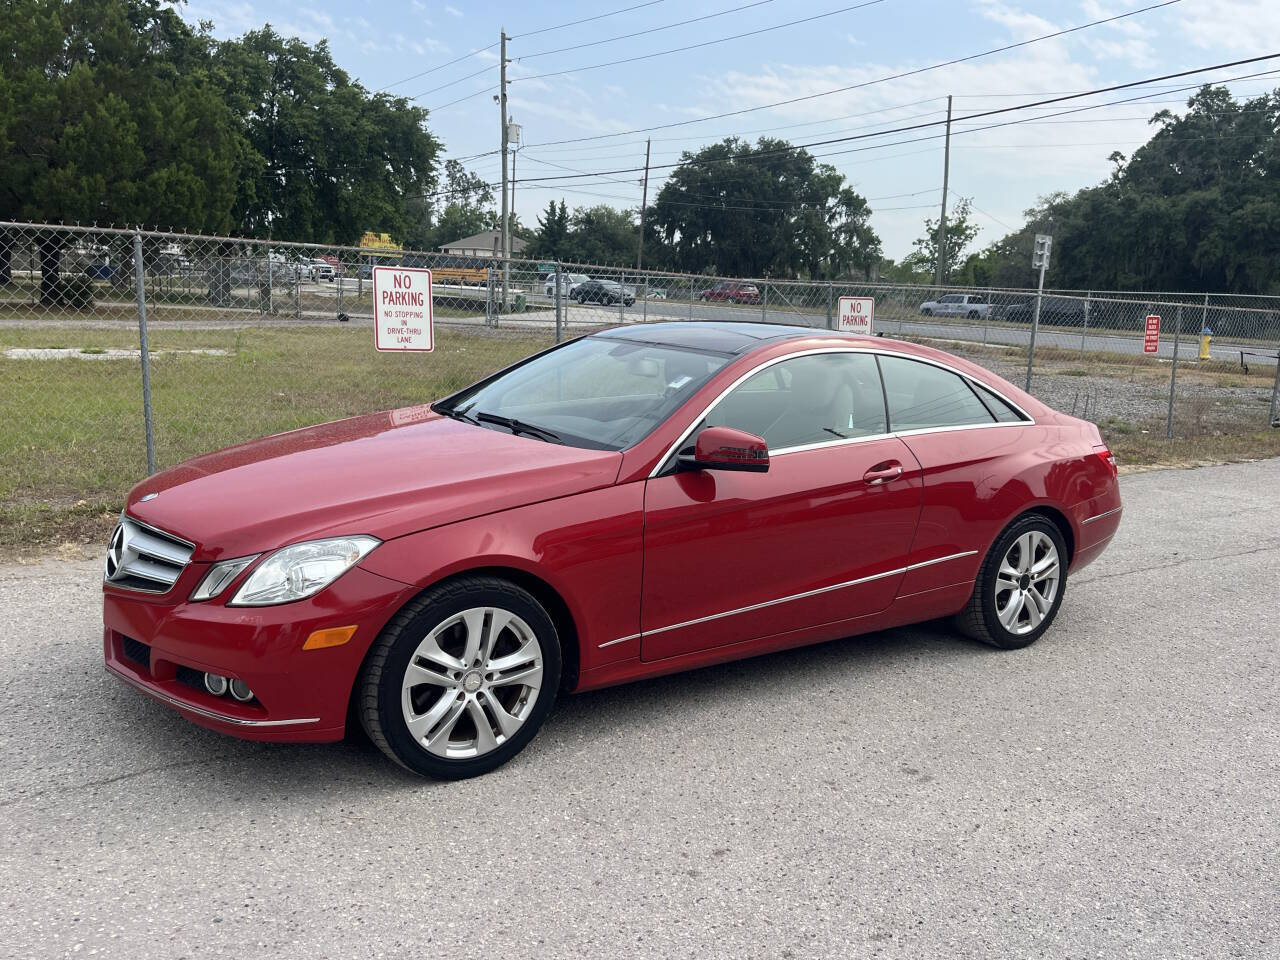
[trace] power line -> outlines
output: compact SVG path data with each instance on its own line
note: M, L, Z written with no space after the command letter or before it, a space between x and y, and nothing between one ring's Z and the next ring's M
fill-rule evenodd
M428 90L412 95L408 99L415 100L474 78L488 72L494 68L494 65L488 65L478 71Z
M1030 103L986 110L960 117L958 121L968 121L1046 105L1145 85L1152 82L1280 58L1280 52L1162 75L1158 77L1107 86L1083 92L1055 97ZM939 126L946 121L927 121L874 132L858 134L756 152L752 157L757 158L785 153L810 147L823 146ZM1133 98L1101 104L1090 104L1048 116L1060 115L1140 100L1153 95L1148 94ZM655 165L650 169L664 169L686 165L693 162L704 163L727 162L735 158L714 159ZM642 169L633 167L589 173L582 176L608 176L636 172ZM967 129L966 133L1029 121L1021 120ZM544 179L567 179L549 177Z
M528 32L519 36L532 36L546 32L591 22L619 14L664 2L664 0L649 0L639 4L602 14L555 25ZM498 46L498 41L474 50L447 62L412 75L379 88L376 92L382 92L410 81L434 73Z
M1100 19L1047 34L936 64L822 92L704 117L607 134L527 144L528 148L590 141L666 129L735 116L811 100L921 74L1015 49L1162 8L1177 3L1182 0L1162 0L1164 1L1111 17Z
M886 2L886 0L865 0L861 3L823 13L717 39L638 56L518 78L512 82L541 79L636 62L701 48L818 20ZM1166 0L1167 3L1180 2L1180 0Z
M1051 98L1026 104L1020 104L973 113L958 119L968 121L1120 90L1143 86L1174 78L1279 58L1279 52L1154 77ZM890 129L760 151L745 157L732 157L688 160L670 164L653 165L649 169L669 169L719 163L747 162L817 146L830 145L939 126L943 121L930 121ZM607 178L622 174L640 172L643 168L633 167L613 170L577 173L524 179L525 184L587 178ZM940 134L812 155L816 159L937 139ZM1046 115L1050 117L1070 114L1148 99L1169 91L1161 91L1099 104L1088 104ZM1047 117L1037 115L1032 117L967 128L956 131L955 136L1013 125L1042 121ZM1277 72L1273 70L1222 79L1220 83L1249 79ZM1190 89L1204 85L1196 82L1181 89Z
M478 48L453 60L394 82L378 89L374 92L382 92L410 81L433 73L491 49L499 44L495 42L484 47Z
M630 33L570 46L523 55L515 58L519 61L606 44L679 27L720 17L732 13L775 2L775 0L755 0L750 3L709 14Z
M635 10L655 5L665 0L648 0L648 1L612 11L551 26L511 36L507 39L518 39L568 27L581 25Z

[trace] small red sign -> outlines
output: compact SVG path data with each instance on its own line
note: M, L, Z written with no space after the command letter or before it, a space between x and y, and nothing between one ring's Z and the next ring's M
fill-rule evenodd
M1144 353L1157 353L1159 348L1159 335L1161 318L1157 315L1147 315L1145 324Z

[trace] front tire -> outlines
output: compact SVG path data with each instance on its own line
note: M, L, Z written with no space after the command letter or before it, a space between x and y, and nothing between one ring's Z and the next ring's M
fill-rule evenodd
M530 593L500 578L464 577L428 591L406 605L375 640L363 666L357 690L360 720L371 740L393 761L414 773L440 779L461 779L486 773L515 756L534 737L554 704L560 681L562 660L558 635L551 617Z
M981 568L969 603L956 619L957 628L969 637L1002 649L1018 649L1034 643L1051 625L1060 608L1066 587L1067 550L1062 534L1056 525L1040 514L1025 514L1009 525L995 541Z

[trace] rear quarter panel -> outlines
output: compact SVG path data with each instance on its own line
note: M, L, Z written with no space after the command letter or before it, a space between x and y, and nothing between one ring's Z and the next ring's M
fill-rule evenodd
M901 597L975 579L984 558L1001 531L1019 515L1036 508L1049 509L1066 518L1072 571L1096 557L1095 546L1113 533L1120 515L1085 524L1086 520L1119 506L1118 486L1081 427L1051 422L924 434L903 438L920 465L924 482L924 503L909 563L971 550L975 553L963 561L920 568L908 573L899 592Z

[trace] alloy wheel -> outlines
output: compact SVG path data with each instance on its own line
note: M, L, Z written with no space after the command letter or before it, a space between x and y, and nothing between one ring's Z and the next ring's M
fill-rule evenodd
M436 626L419 644L408 662L402 682L402 714L411 738L430 754L446 759L466 759L484 756L511 739L531 715L541 690L544 656L536 635L526 622L512 612L496 607L476 607L459 612Z
M1061 561L1055 542L1044 532L1033 530L1018 536L1009 547L1001 561L994 582L995 611L1000 623L1012 634L1022 636L1035 631L1053 608L1061 577Z

